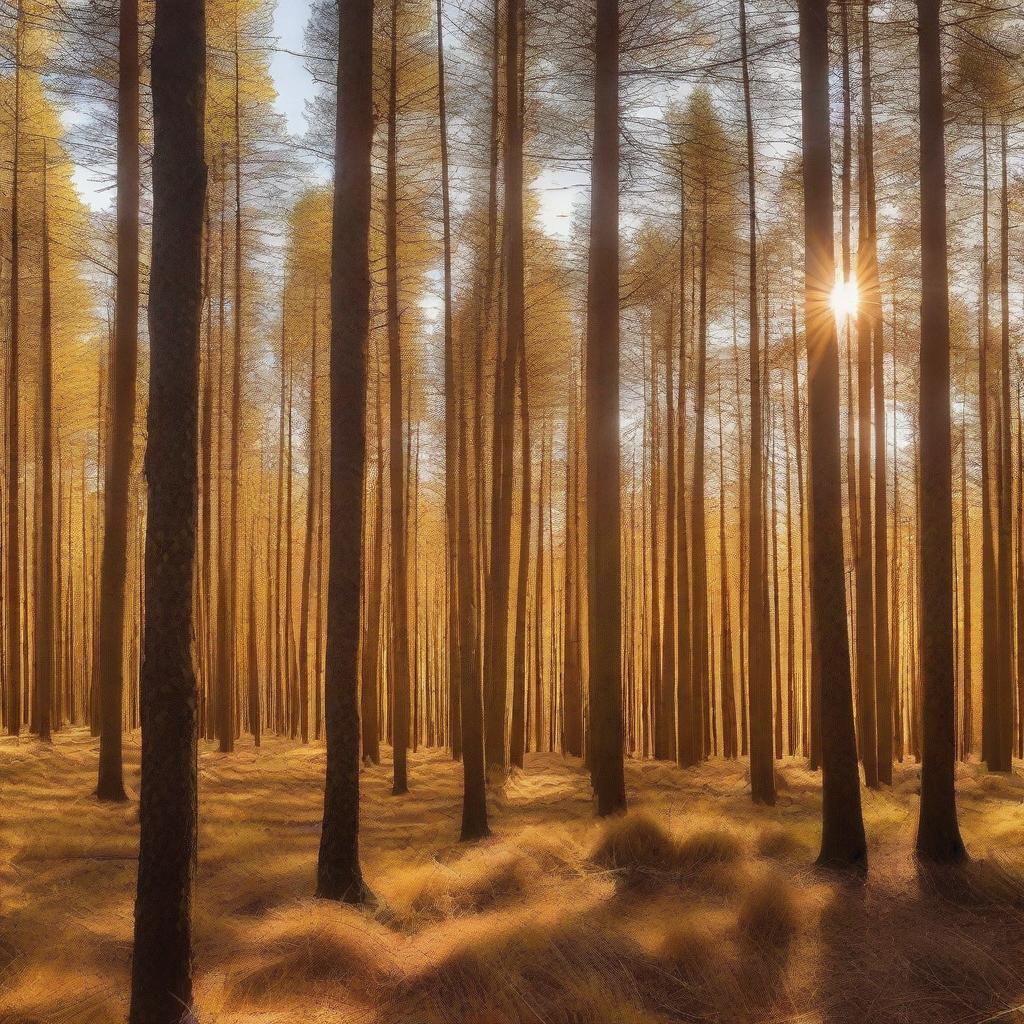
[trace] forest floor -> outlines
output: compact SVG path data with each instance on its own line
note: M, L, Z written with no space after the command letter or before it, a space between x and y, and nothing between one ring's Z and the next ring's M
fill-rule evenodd
M923 875L912 857L918 771L898 765L893 788L864 795L871 864L867 882L841 882L812 868L819 831L819 778L794 760L781 763L777 807L752 807L744 764L717 760L687 772L659 762L627 762L631 814L606 825L594 819L587 775L580 762L536 754L489 801L494 838L475 846L459 845L461 769L436 750L410 756L411 794L392 798L387 764L363 772L362 850L365 874L380 903L372 913L312 900L322 797L324 748L270 739L261 751L245 746L225 757L204 742L200 756L200 845L194 906L197 1019L203 1024L336 1024L340 1022L488 1024L653 1024L672 1021L775 1022L1024 1022L1024 941L1024 776L988 777L977 763L958 768L962 827L974 860L965 871ZM60 733L51 749L31 740L0 740L0 1023L9 1024L123 1024L127 1007L137 840L138 738L125 745L131 804L102 806L91 796L98 745L84 731Z

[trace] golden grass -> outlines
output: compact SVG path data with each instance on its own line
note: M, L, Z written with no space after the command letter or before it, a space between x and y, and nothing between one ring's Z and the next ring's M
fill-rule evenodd
M794 760L781 763L778 806L753 807L743 765L715 761L685 772L664 763L627 764L631 813L605 822L595 820L586 772L579 762L538 754L491 794L492 839L469 847L457 842L462 771L440 752L412 754L410 795L393 798L387 767L364 769L362 845L365 873L380 902L373 914L313 900L324 751L270 738L260 752L243 743L235 755L222 756L203 743L200 756L200 848L194 909L197 1011L201 1024L519 1024L669 1024L675 1022L869 1024L962 1024L1023 1020L1024 923L1024 781L1018 775L989 778L977 763L958 768L962 824L974 861L961 870L920 870L912 859L918 773L913 765L898 766L893 789L864 795L871 867L866 882L849 883L814 872L821 780ZM136 804L102 807L92 798L97 742L79 729L61 734L51 749L30 740L0 742L0 1024L122 1024L127 1006L138 820ZM138 747L126 745L128 790L138 795Z

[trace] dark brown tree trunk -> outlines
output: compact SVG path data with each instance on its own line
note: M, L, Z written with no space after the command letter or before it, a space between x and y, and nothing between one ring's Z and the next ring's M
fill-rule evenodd
M353 903L363 902L369 895L362 878L358 850L359 798L359 623L365 459L366 363L370 300L369 229L371 203L371 154L373 138L373 0L352 0L340 7L331 276L330 420L331 424L329 550L325 679L327 765L324 810L317 874L318 896Z
M475 608L477 585L470 528L468 446L469 433L466 413L465 384L463 380L458 388L459 408L458 498L459 504L458 527L458 586L461 726L463 750L463 801L460 840L473 841L490 835L487 818L483 694L477 636L478 616ZM483 340L478 336L475 343L482 346ZM464 349L461 364L466 365Z
M399 304L397 212L397 156L398 28L400 0L392 0L390 39L390 63L387 117L387 153L385 210L386 290L389 378L389 445L391 500L390 518L392 603L393 607L391 665L394 691L393 742L393 795L401 795L408 791L407 753L410 733L410 694L407 535L403 490L405 471L402 441L402 398L403 380Z
M829 305L834 276L833 207L829 123L828 0L800 0L800 37L803 169L805 225L805 319L809 369L808 435L810 439L812 590L814 652L822 668L820 701L823 779L823 827L819 865L866 870L867 854L861 809L849 655L842 533L842 494L839 425L839 372L836 327Z
M127 798L123 787L122 756L123 658L127 556L129 479L134 445L139 300L139 205L140 201L139 108L139 23L137 0L121 0L119 16L119 49L117 163L117 263L114 346L111 361L110 415L111 425L104 499L103 559L100 616L100 747L97 796L100 800L121 801Z
M378 358L378 367L375 408L376 436L376 475L374 513L374 538L371 559L369 593L366 597L365 617L361 672L362 757L374 764L380 764L378 704L378 672L380 660L380 630L382 595L382 570L384 555L384 507L385 501L382 397L383 385Z
M587 488L590 710L590 766L599 815L604 816L625 810L621 689L621 598L619 369L619 13L617 0L596 0L594 135L592 167L590 253L587 305Z
M924 696L920 818L917 839L917 856L930 861L959 862L966 857L957 822L954 777L956 751L955 680L952 647L952 501L950 419L950 343L946 221L946 184L939 0L918 0L920 131L920 157L922 285L920 375L920 558L927 571L919 573L922 620L921 670Z
M133 1024L178 1024L191 1009L191 894L197 843L197 741L196 680L192 656L193 578L196 549L199 340L201 313L201 250L206 183L204 140L206 42L204 0L157 0L151 74L154 118L153 187L153 242L149 294L150 377L146 463L148 518L146 534L144 655L141 671L142 755L140 805L140 843L129 1021Z

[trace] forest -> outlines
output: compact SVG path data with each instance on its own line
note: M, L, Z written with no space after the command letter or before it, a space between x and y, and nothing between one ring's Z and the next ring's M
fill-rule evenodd
M979 1024L1024 1020L1024 11L1009 0L0 0L0 1024L783 1024Z

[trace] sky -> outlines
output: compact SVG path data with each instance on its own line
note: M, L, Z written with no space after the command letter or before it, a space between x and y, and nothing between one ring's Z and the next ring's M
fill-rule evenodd
M278 0L274 15L274 33L278 37L277 52L272 56L271 73L278 93L276 104L278 109L286 118L289 131L300 135L306 129L305 102L313 96L314 84L300 57L294 56L303 52L305 27L309 16L310 0Z

